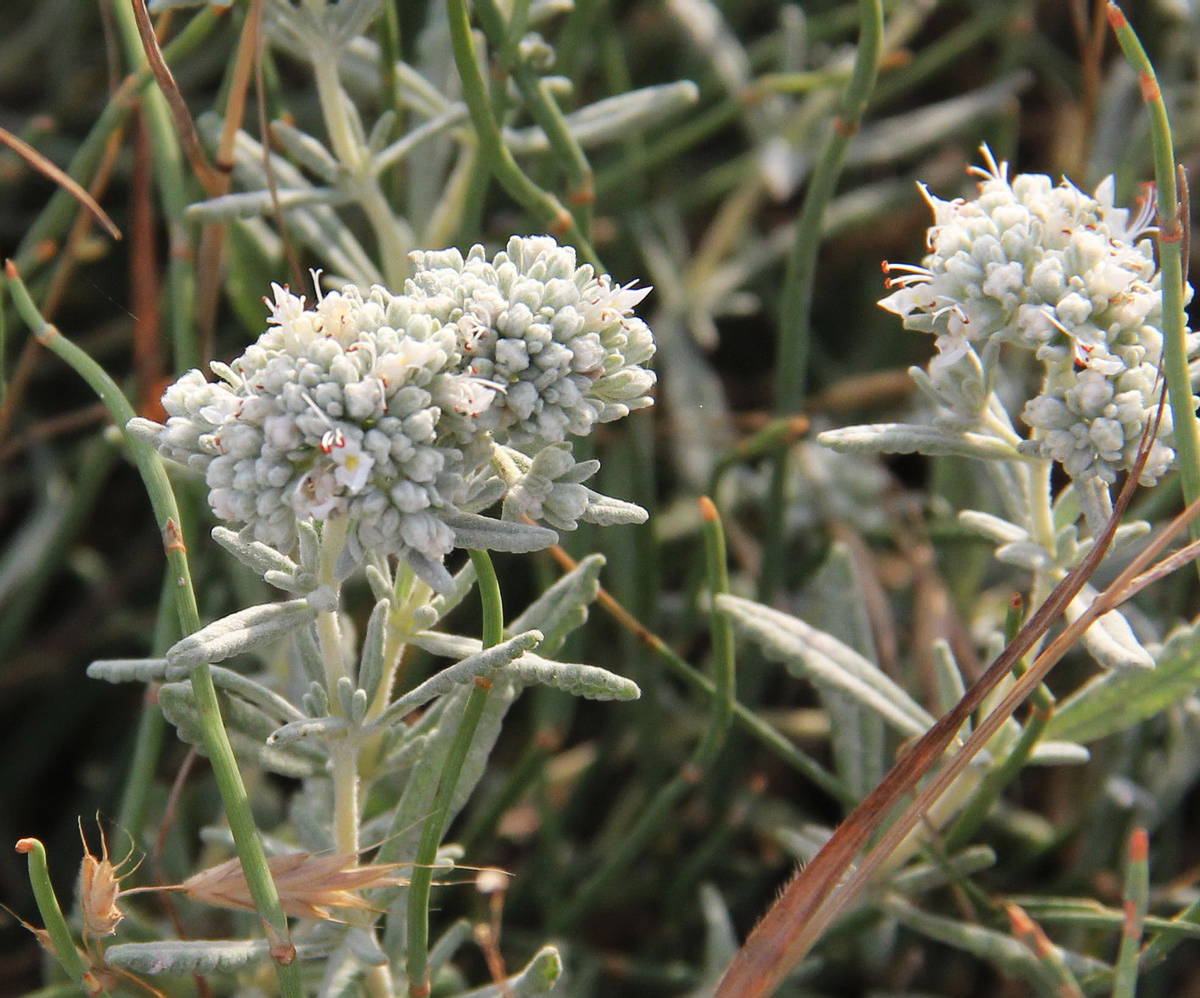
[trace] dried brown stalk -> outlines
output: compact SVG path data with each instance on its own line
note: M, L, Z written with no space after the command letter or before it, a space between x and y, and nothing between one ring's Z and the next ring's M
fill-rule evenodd
M957 752L945 758L964 723L1020 661L1030 652L1081 589L1105 555L1131 497L1148 445L1143 441L1143 454L1116 502L1112 516L1087 557L1062 580L1011 643L953 709L941 718L897 763L881 783L855 808L811 862L798 873L750 936L727 969L715 998L759 998L770 994L815 943L827 926L855 897L971 760L1093 622L1163 575L1200 554L1200 545L1191 545L1155 564L1167 545L1200 513L1200 501L1192 505L1156 536L1104 592L1036 658L1033 664ZM870 851L855 865L856 857L900 801L913 792L922 778L937 769L909 806L887 828Z
M82 186L56 165L31 146L4 128L0 128L0 140L29 163L35 169L57 184L69 193L93 215L113 238L118 240L122 238L121 232L109 216L92 196Z
M375 910L370 904L356 893L364 890L405 885L408 879L397 875L396 870L412 868L412 863L382 863L360 866L357 855L297 852L267 858L267 864L279 894L282 909L288 916L324 920L338 921L331 913L331 909ZM180 884L137 888L121 892L121 896L164 891L178 891L196 901L213 906L248 911L256 910L239 859L235 857L197 873ZM440 866L439 869L475 869L461 866Z

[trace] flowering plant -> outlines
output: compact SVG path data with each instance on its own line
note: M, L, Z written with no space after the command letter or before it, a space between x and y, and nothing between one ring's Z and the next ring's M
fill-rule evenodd
M414 254L415 273L403 295L375 286L364 298L353 285L321 295L309 310L304 299L275 284L269 329L232 364L213 363L219 381L209 382L196 370L185 375L164 395L165 426L138 419L130 425L165 456L204 474L214 515L239 526L245 538L288 550L296 542L298 521L346 517L348 565L360 563L366 551L400 556L437 591L452 585L443 559L456 546L527 552L554 543L556 535L518 522L525 515L570 531L578 519L607 523L643 521L644 510L602 496L581 484L599 468L595 461L576 463L566 442L651 403L653 338L632 309L649 291L618 288L549 237L516 237L489 263L478 245L465 258L456 251ZM504 523L486 522L476 513L506 496Z

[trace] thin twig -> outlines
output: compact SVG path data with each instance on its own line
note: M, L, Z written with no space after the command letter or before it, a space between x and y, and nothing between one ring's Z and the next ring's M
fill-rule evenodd
M168 105L183 149L196 176L209 196L214 196L218 186L218 176L209 163L205 154L189 110L163 54L153 27L145 0L131 0L139 37L148 62Z
M65 172L27 143L0 126L0 140L29 163L33 168L44 175L65 190L85 207L100 223L113 238L118 240L122 238L120 230L104 210L88 192Z

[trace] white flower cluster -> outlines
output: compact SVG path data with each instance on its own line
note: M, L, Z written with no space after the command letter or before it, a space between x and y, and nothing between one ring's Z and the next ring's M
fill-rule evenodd
M163 455L203 473L216 517L243 526L247 536L286 551L294 544L297 520L348 516L354 547L405 556L425 577L445 582L441 561L454 546L459 513L479 495L494 497L493 447L516 447L535 456L552 446L556 476L576 483L596 470L592 461L575 467L564 440L648 404L655 375L642 367L655 352L651 333L630 311L646 292L624 290L576 263L574 253L548 237L514 238L490 265L477 245L465 259L455 251L415 254L416 276L401 296L375 286L364 299L354 287L326 294L307 309L305 299L275 285L268 330L232 364L212 363L217 382L192 370L168 389L162 401L169 417L165 425L135 419L129 428L151 439ZM529 482L506 481L517 512L539 513L551 487L543 472ZM544 517L561 529L586 511L574 502ZM518 501L540 483L545 494Z
M934 214L924 266L883 264L892 293L879 304L904 318L905 327L935 334L938 354L929 365L927 386L954 418L969 424L981 415L1002 347L1031 350L1046 368L1042 393L1027 403L1021 416L1034 432L1024 449L1061 463L1074 478L1096 477L1107 483L1132 466L1144 428L1158 411L1157 373L1162 351L1160 282L1150 240L1143 239L1154 213L1152 196L1137 216L1113 206L1115 184L1110 176L1090 197L1065 180L1056 186L1045 175L1018 175L1009 182L1007 163L998 164L984 146L985 168L972 169L981 180L977 199L942 201L922 188ZM1166 412L1141 480L1156 481L1172 464L1170 411Z
M456 250L412 254L417 268L409 289L426 313L456 330L466 369L486 383L497 385L500 394L480 417L481 425L503 434L515 444L564 441L568 434L588 434L595 423L612 421L649 404L654 375L642 367L654 353L653 337L645 324L630 313L649 290L614 286L607 275L597 277L590 266L577 266L574 251L558 246L551 237L515 238L489 264L478 244L464 257Z

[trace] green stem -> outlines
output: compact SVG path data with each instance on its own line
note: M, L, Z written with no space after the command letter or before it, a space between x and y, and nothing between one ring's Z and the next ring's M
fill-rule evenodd
M123 431L136 413L113 379L89 356L40 315L12 262L7 269L8 283L19 312L39 342L60 357L80 375L107 406L143 479L162 538L174 587L181 632L186 635L199 629L200 621L175 497L160 458L148 444ZM229 739L221 719L218 701L209 666L205 663L190 670L190 679L200 719L204 742L252 899L264 922L282 992L286 998L301 998L302 991L287 922L266 859Z
M468 696L456 731L445 760L429 816L425 821L413 865L408 897L407 921L408 931L406 964L409 996L420 998L429 994L428 966L429 900L437 851L447 826L455 790L485 707L491 681L476 679ZM482 647L486 649L503 641L503 606L498 580L489 555L484 551L471 550L469 554L476 571L483 610Z
M786 269L780 304L779 342L776 366L775 415L783 416L799 412L804 402L817 255L821 240L822 218L840 177L847 148L863 117L878 71L883 35L882 0L860 0L860 37L852 75L825 144L808 183ZM787 464L787 452L781 452L774 460L768 505L766 554L759 586L759 598L768 604L783 583Z
M462 83L463 93L481 148L483 159L499 183L537 222L555 236L564 236L576 246L584 258L599 270L604 269L590 243L570 212L551 194L543 190L526 176L503 141L499 126L493 114L488 92L476 58L466 0L448 0L448 11L454 57Z
M1143 99L1148 110L1155 167L1158 216L1157 243L1162 291L1163 361L1174 428L1174 445L1177 450L1185 500L1190 503L1200 497L1200 423L1197 419L1189 373L1182 256L1183 224L1178 197L1175 157L1166 106L1152 65L1136 34L1117 5L1109 2L1108 17L1124 55L1139 75ZM1193 521L1189 530L1193 539L1200 539L1200 524Z
M30 881L43 922L53 945L53 954L71 979L79 984L86 995L93 996L107 992L87 968L71 934L56 897L50 880L44 845L37 838L23 838L16 843L16 851L27 855Z

